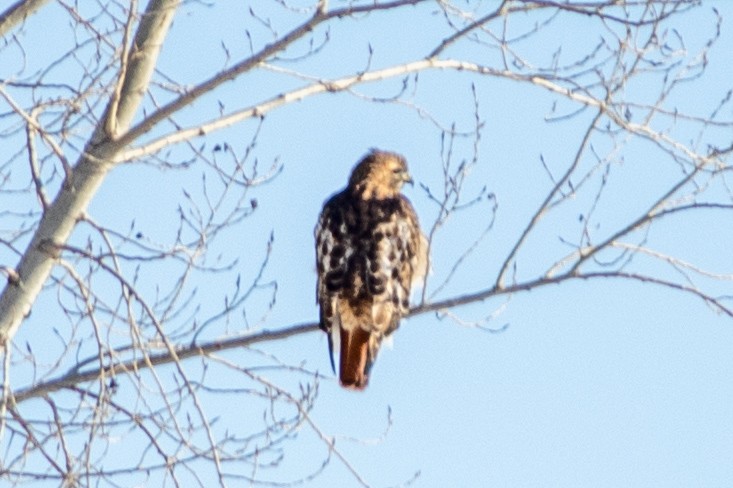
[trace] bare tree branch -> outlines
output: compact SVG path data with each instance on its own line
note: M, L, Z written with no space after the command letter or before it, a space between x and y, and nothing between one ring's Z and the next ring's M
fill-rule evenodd
M717 314L733 318L733 297L725 292L733 276L725 261L704 259L663 246L654 233L672 223L692 236L700 218L732 212L730 89L705 106L689 105L689 88L701 84L722 29L722 16L713 9L706 29L690 34L684 25L695 1L509 1L495 2L406 0L341 2L272 0L252 4L231 36L220 33L215 24L189 32L184 23L203 13L216 15L224 4L170 0L119 2L54 2L54 20L69 40L49 60L36 63L39 34L31 16L48 1L17 1L0 15L3 54L17 61L13 73L0 80L0 136L4 150L0 164L0 271L7 281L0 296L0 352L3 356L0 407L0 480L17 485L41 481L69 485L228 485L296 486L316 481L334 461L358 487L375 485L341 443L354 435L333 435L313 413L321 384L332 382L299 353L288 358L278 343L318 331L316 322L280 318L283 307L307 315L286 298L292 278L282 271L283 222L258 219L262 207L274 213L268 185L296 167L275 113L319 95L324 102L354 102L378 114L377 126L397 112L408 113L437 150L420 164L422 200L414 200L430 238L432 271L409 315L448 317L460 325L490 332L504 332L506 325L492 326L520 293L582 280L622 287L634 282L696 298ZM112 171L145 176L152 170L167 187L141 210L110 218L89 205ZM520 102L514 120L497 120L494 111L508 84L542 108L529 116L552 136L526 129ZM179 41L184 34L206 61L181 68L187 61L160 56L163 43ZM406 17L428 23L418 27L415 48L394 49ZM300 441L316 447L294 476L282 475ZM320 104L302 104L313 127L302 127L322 136ZM586 42L563 46L556 33L576 26ZM538 157L517 157L532 138L542 142ZM501 140L488 126L508 125L509 140ZM654 179L646 186L637 184L640 166ZM134 205L122 191L118 197L121 211ZM623 191L632 186L642 193L627 199ZM171 45L171 57L190 47ZM366 39L357 47L349 29ZM401 482L404 487L418 479L419 472ZM559 126L563 141L550 141ZM178 9L187 15L171 25Z

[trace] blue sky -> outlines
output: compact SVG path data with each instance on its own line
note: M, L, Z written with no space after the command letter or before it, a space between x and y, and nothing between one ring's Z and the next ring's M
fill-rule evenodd
M451 310L458 319L429 313L406 320L376 361L369 388L361 394L343 390L331 376L325 337L320 332L220 354L243 367L281 362L324 373L311 419L371 487L400 486L417 475L413 486L626 487L729 486L733 481L733 319L716 313L694 296L639 282L607 279L564 282ZM263 281L277 280L277 306L267 312L272 289L262 289L245 305L249 327L273 329L316 320L313 228L324 199L345 185L351 167L372 146L404 153L415 180L437 191L442 184L440 130L411 108L342 94L319 96L272 112L263 121L255 152L262 168L276 161L283 169L273 181L250 192L259 209L211 245L206 264L237 262L229 273L194 275L202 317L219 307L238 273L246 283L257 274L271 232L275 241ZM493 195L451 218L436 234L428 293L434 291L458 258L494 218L492 229L437 299L490 288L503 260L552 184L539 157L556 176L568 166L593 115L589 112L548 124L555 101L561 114L574 108L536 86L463 73L421 72L414 100L443 124L466 132L473 128L473 82L483 127L478 161L465 182L465 199L479 195L484 187ZM317 76L338 76L365 65L369 46L373 46L373 69L425 55L445 26L432 5L335 23L322 54L292 67ZM174 237L183 190L200 197L202 167L164 171L149 165L129 164L114 170L91 205L90 214L98 221L124 229L133 225L153 242L168 242ZM234 59L247 53L241 25L251 27L256 40L267 38L241 4L205 6L194 2L181 8L163 52L159 69L185 83L195 83L226 63L219 43L225 39ZM674 161L648 143L631 140L613 155L602 199L590 219L595 243L643 212L679 174ZM684 86L664 103L706 117L731 88L730 48L733 44L733 9L728 2L710 2L671 22L693 54L715 28L714 6L724 19L720 38L709 53L706 75ZM712 211L658 221L646 236L627 240L728 275L733 273L730 214ZM600 181L597 177L585 190L542 220L517 256L516 279L527 280L538 276L572 249L561 241L578 242ZM247 75L203 99L176 119L184 125L216 116L219 102L232 110L304 82L264 71ZM568 63L597 43L603 28L578 16L555 22L519 47L535 63L545 63L561 45L560 60ZM266 480L296 479L316 469L328 451L313 429L304 424L286 448L282 469L260 474ZM244 435L258 428L261 414L246 398L207 399L206 413L226 419L226 430ZM45 295L15 341L42 350L54 341L35 332L58 320L54 295ZM197 140L209 153L214 145L226 143L242 153L257 125L249 121ZM335 458L309 486L361 486L345 464ZM629 83L625 90L631 100L653 103L660 77L652 74ZM406 190L427 230L435 219L438 208L417 185ZM139 287L149 294L169 282L169 267L144 268ZM496 53L474 45L457 45L446 56L496 62ZM238 313L210 330L207 340L244 332L246 318ZM653 260L637 256L627 269L670 277L675 273ZM363 94L387 97L399 91L401 79L363 88ZM666 130L685 144L695 140L698 130L682 121ZM695 145L730 144L729 126L714 130ZM307 378L275 370L272 380L291 387ZM471 157L471 138L456 140L455 159ZM214 384L241 381L223 368L212 368ZM729 280L699 282L719 294L731 295ZM53 20L53 8L28 22L28 32ZM528 15L510 23L520 33L539 19ZM609 139L598 136L593 145L603 157L610 151ZM18 371L15 388L24 387L31 372ZM711 186L711 199L725 198L725 187ZM489 331L467 325L490 316ZM92 231L80 226L73 237L82 243ZM169 158L181 160L189 153L179 147ZM198 361L184 364L191 375L200 370ZM730 105L724 106L722 120L732 119ZM113 449L136 449L121 440ZM290 18L274 17L283 30ZM40 49L30 60L42 65ZM642 109L632 108L632 117L641 117ZM200 37L201 25L212 35Z

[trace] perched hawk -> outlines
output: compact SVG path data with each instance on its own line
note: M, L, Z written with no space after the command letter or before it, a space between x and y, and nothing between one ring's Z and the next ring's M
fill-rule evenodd
M409 309L409 299L412 283L423 279L427 266L427 242L420 230L416 214L411 204L400 192L404 182L412 182L404 157L394 153L372 150L354 168L346 188L333 196L325 203L315 231L318 278L317 285L317 300L320 310L320 326L328 335L331 364L334 368L334 344L340 347L339 376L341 385L347 388L363 389L367 386L369 373L383 339L397 329L400 319Z

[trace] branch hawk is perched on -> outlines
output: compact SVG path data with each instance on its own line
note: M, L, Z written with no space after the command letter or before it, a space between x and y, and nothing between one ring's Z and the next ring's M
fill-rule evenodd
M411 285L424 278L427 267L427 241L420 230L416 214L408 199L399 192L406 181L412 183L404 157L395 153L372 150L354 168L346 188L333 196L325 203L315 231L318 278L317 285L317 300L320 310L320 327L328 333L331 364L334 368L334 344L340 346L339 377L341 385L347 388L363 389L367 386L370 369L376 357L382 340L396 330L402 316L408 312Z

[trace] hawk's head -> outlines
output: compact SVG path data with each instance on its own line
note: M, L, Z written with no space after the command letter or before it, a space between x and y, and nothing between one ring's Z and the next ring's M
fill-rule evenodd
M349 182L349 188L356 193L361 194L363 198L374 198L379 199L394 198L399 194L404 183L413 183L404 157L396 153L389 152L372 149L357 165L352 172Z

